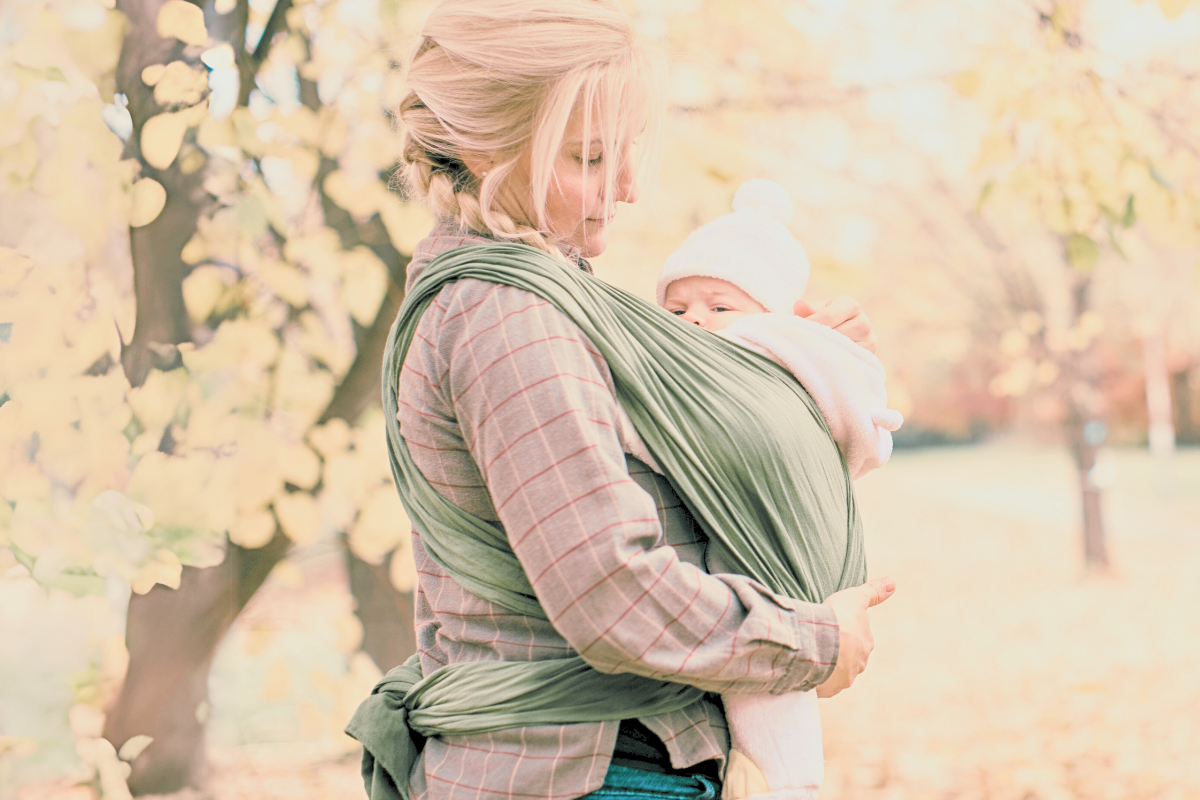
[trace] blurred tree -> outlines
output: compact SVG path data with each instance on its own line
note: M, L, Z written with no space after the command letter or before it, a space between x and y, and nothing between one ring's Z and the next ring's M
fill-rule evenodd
M135 735L150 735L154 742L131 760L130 788L135 794L172 791L203 779L206 680L217 646L239 612L291 547L340 530L366 651L384 671L414 651L411 554L407 551L408 523L391 484L379 411L379 371L386 334L403 296L405 270L413 244L430 228L429 216L388 191L396 153L386 109L399 98L388 47L401 38L409 11L399 2L291 2L118 0L115 10L84 0L75 17L60 18L38 4L22 8L20 43L5 40L5 55L24 69L14 93L3 144L28 149L32 179L13 172L6 188L34 201L47 195L67 209L66 228L98 229L80 253L4 251L1 304L0 443L8 467L0 484L5 544L41 582L86 592L131 590L127 623L128 670L102 731L116 749ZM51 157L79 157L122 197L133 269L131 299L98 294L95 263L107 220L83 221L90 208L106 208L104 198L84 184L37 182ZM69 448L76 432L105 454L101 461ZM110 413L98 420L87 411L102 386ZM52 336L46 327L75 317L88 323ZM114 101L101 109L96 94L116 88ZM56 80L74 88L70 94L52 88Z
M1004 268L1010 290L1000 296L1011 323L998 342L1007 367L991 381L993 394L1014 397L1045 390L1061 399L1061 420L1079 473L1085 561L1089 567L1109 567L1101 507L1102 471L1097 469L1097 452L1107 433L1096 343L1106 324L1096 302L1097 278L1104 266L1113 271L1131 271L1159 297L1170 296L1172 283L1159 277L1162 261L1145 242L1149 240L1166 249L1193 249L1200 235L1200 154L1194 134L1200 124L1200 83L1188 66L1168 61L1143 69L1126 68L1090 45L1078 27L1083 2L1058 2L1029 8L1030 28L992 51L978 69L958 75L955 87L987 108L992 124L982 143L979 165L990 174L977 203L988 214L975 225ZM1058 243L1060 258L1037 258L1009 245L1032 220L1050 232ZM1132 294L1130 306L1148 338L1161 337L1161 322L1155 312L1167 305ZM1188 3L1163 0L1161 9L1170 16L1179 15ZM1166 375L1150 374L1146 380L1152 387L1166 381ZM1165 370L1162 358L1146 362ZM1154 395L1165 401L1165 390Z

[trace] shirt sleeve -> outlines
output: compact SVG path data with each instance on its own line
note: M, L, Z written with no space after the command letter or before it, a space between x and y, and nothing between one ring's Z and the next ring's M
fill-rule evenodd
M825 681L832 672L838 649L838 627L831 608L776 596L748 577L710 574L679 559L673 548L661 545L662 529L653 498L630 477L617 432L618 408L606 362L581 330L555 307L530 293L511 287L490 285L481 292L450 293L436 342L442 365L441 389L449 398L466 445L480 470L500 521L552 625L585 660L604 672L627 672L690 684L707 691L778 692L809 689Z

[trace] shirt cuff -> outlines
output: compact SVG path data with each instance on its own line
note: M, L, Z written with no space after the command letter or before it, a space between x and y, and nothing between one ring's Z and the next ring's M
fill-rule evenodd
M795 655L781 680L767 691L772 694L810 690L822 684L832 675L838 658L840 642L840 631L834 610L827 605L793 601L792 606L797 645Z

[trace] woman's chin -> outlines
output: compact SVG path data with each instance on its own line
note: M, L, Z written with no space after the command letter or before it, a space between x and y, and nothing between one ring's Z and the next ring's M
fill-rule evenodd
M582 233L578 240L578 245L580 249L580 255L585 258L591 258L601 255L608 247L608 227L606 223L594 226L589 225Z

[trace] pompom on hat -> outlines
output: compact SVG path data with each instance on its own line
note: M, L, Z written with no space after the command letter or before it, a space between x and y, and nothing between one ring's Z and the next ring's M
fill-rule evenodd
M793 217L793 204L786 190L772 181L756 179L742 184L732 201L733 213L722 216L697 229L667 258L661 270L656 290L656 302L663 307L667 288L674 281L688 277L709 277L728 281L740 288L771 312L792 313L795 301L801 298L806 288L811 265L803 248L787 228Z

